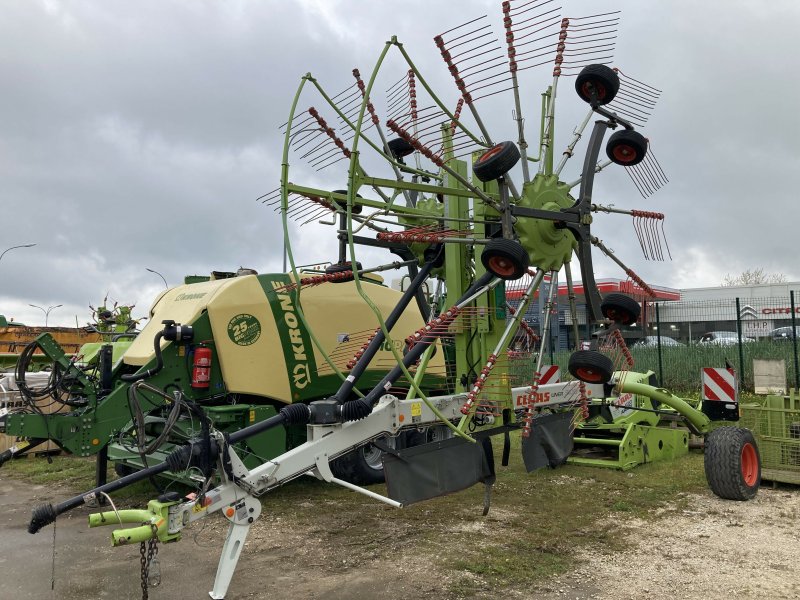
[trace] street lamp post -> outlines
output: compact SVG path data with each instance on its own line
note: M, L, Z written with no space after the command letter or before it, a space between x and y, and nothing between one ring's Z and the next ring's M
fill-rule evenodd
M26 244L13 246L6 249L1 253L0 254L0 261L4 255L11 250L19 248L27 248L32 247L36 245L36 243L31 243L33 244Z
M41 310L45 313L45 327L49 326L48 325L48 323L49 313L54 309L63 306L62 304L51 306L49 307L45 310L44 308L37 305L29 304L29 306L40 309Z
M165 288L169 288L166 280L163 275L159 272L149 268L145 268L146 270L147 271L155 274L159 276L163 281L165 285Z

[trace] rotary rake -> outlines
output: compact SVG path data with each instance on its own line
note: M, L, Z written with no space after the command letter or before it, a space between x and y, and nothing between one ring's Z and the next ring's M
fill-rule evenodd
M303 397L263 421L226 435L210 430L202 440L178 449L163 462L56 505L36 508L29 529L33 533L72 507L146 477L198 463L219 465L198 496L187 500L168 495L150 503L147 520L137 511L108 512L93 516L90 525L142 521L141 527L114 532L114 544L177 540L184 526L219 510L231 522L211 597L224 598L250 527L261 511L259 496L305 473L399 507L483 482L487 489L484 512L489 510L489 489L495 478L490 435L504 435L503 464L507 464L511 432L521 431L523 460L528 470L563 464L571 450L575 422L588 416L588 399L627 392L649 396L685 415L693 431L708 431L708 419L679 399L619 372L633 365L617 327L638 317L638 303L618 293L601 299L593 276L592 249L597 248L623 270L638 292L652 297L652 289L590 231L596 213L631 216L646 259L662 260L663 214L593 203L594 176L613 164L623 166L644 198L667 182L647 139L635 128L646 123L661 92L610 67L620 18L617 12L565 19L551 1L502 3L503 42L495 37L488 17L473 19L433 38L454 85L450 93L437 93L396 37L387 42L367 76L353 68L350 83L332 94L310 73L302 78L286 122L280 187L259 199L281 215L290 277L271 286L286 314L287 339L308 334L316 367L308 369L310 349L297 342L305 362L286 374L306 394L320 378L337 378L339 389L323 398ZM606 321L611 326L599 345L607 352L577 351L568 366L576 381L543 385L539 379L552 329L557 272L565 272L573 324L578 320L571 265L574 257L579 264L588 322ZM306 425L307 441L254 468L245 467L234 446L273 428ZM388 492L384 495L345 480L337 473L336 462L368 442L381 451ZM337 310L368 314L377 327L335 332L312 327L302 299L324 287L331 295L330 322L338 320ZM590 109L557 159L555 138L557 88L565 77ZM550 71L552 79L541 96L539 139L531 153L524 123L522 79L538 71ZM334 227L338 251L324 269L297 266L322 227ZM393 310L380 310L376 298L385 289L377 273L402 269L409 281ZM492 137L494 103L512 100L514 142ZM743 468L735 484L709 479L716 494L742 499L756 493L752 475ZM546 279L551 282L539 331L533 330L524 317ZM402 313L415 303L425 325L412 332L396 326ZM593 118L580 171L568 180L566 170ZM337 286L354 286L361 301L358 306L336 306ZM606 160L598 160L607 130L613 131L605 146ZM375 380L364 376L368 369L386 374ZM726 436L749 447L750 440Z

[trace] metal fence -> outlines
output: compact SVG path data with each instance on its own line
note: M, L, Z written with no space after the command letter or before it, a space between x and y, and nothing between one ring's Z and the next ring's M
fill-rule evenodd
M703 367L732 367L737 373L742 391L754 391L753 360L784 360L787 388L800 389L800 371L798 367L800 326L800 318L794 292L787 297L746 298L648 303L643 306L642 316L638 325L622 328L623 336L635 360L634 369L638 371L653 370L660 384L669 389L684 391L696 391L700 389L700 374ZM564 373L574 344L570 343L567 348L562 344L553 344L544 361L559 365ZM581 324L581 337L590 335Z
M638 369L646 365L655 372L665 387L686 388L688 384L696 388L701 367L732 366L739 375L740 389L754 391L753 360L783 360L785 366L787 387L800 388L800 371L798 367L798 320L794 292L789 297L743 298L689 302L671 302L655 303L642 328L647 331L646 344L635 342L632 347L639 358Z

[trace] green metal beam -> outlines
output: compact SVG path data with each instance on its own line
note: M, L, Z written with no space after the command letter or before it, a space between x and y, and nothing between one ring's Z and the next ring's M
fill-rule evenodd
M645 396L658 401L674 409L683 416L699 431L703 433L707 433L710 427L711 421L705 414L689 405L686 401L670 393L664 389L655 387L638 382L628 381L623 377L621 382L617 386L621 393L630 393Z

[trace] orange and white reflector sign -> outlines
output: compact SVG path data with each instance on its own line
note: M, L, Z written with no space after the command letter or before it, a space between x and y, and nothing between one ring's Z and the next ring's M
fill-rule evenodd
M710 401L719 401L727 403L738 403L738 387L735 374L733 371L723 368L702 368L702 399Z

